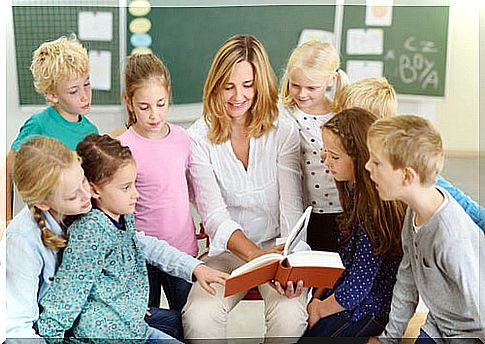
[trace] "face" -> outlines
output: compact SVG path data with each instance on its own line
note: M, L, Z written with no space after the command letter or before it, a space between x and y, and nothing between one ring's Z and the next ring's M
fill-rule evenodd
M130 162L120 167L109 182L101 186L92 185L93 189L93 197L96 201L97 206L104 212L115 220L119 220L119 216L125 214L132 214L135 210L136 199L140 196L135 186L135 181L137 173L135 162Z
M354 182L355 180L353 162L350 156L346 152L342 145L340 138L332 132L324 128L322 136L325 148L322 152L321 156L325 164L334 176L335 180L343 182Z
M68 120L73 121L78 121L78 115L86 115L90 109L92 91L89 74L86 74L78 77L72 77L66 80L57 81L55 86L53 92L46 93L46 98L55 105L54 106L60 114Z
M369 160L364 167L370 172L370 178L375 182L377 190L381 199L386 200L393 200L397 199L403 174L401 169L394 169L391 164L378 146L375 141L371 140L368 145L370 156Z
M162 85L162 81L155 79L150 79L140 88L135 91L131 100L128 101L128 105L135 114L137 122L133 126L135 130L141 135L148 138L158 138L166 136L168 133L167 117L169 98L169 93L166 87Z
M255 95L254 78L254 74L252 66L248 61L242 61L235 65L228 82L224 85L223 94L224 101L230 115L233 120L244 119L252 105Z
M91 210L91 196L89 184L86 179L80 163L76 161L73 165L64 171L61 177L59 184L58 194L51 199L43 203L44 209L42 205L37 207L43 210L49 210L57 218L59 213L63 216L72 215L76 215L86 213Z
M324 100L325 98L325 89L332 84L333 79L324 79L316 73L307 73L301 68L297 67L292 69L289 74L289 91L290 95L295 102L299 109L309 114L321 114L326 112Z

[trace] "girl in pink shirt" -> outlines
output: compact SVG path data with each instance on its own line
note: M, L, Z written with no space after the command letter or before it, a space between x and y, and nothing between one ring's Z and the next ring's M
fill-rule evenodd
M125 69L125 88L124 99L128 113L128 130L119 137L120 142L130 148L137 165L137 173L136 186L140 194L135 211L136 228L146 234L166 241L171 245L195 257L198 251L193 220L191 215L186 171L190 161L190 139L185 129L167 122L167 113L171 95L170 76L166 67L160 59L153 54L134 54L128 56ZM185 303L191 284L182 279L171 276L148 264L147 263L150 288L149 299L149 307L159 307L162 286L171 309L181 310Z

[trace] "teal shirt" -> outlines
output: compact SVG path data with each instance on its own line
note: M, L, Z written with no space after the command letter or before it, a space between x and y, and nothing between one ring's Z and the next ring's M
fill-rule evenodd
M23 144L29 139L35 136L46 136L55 138L67 146L70 150L75 150L78 143L82 141L88 134L99 134L98 130L95 125L84 116L80 116L81 120L78 122L70 122L63 118L54 107L50 106L38 113L31 116L22 126L16 138L11 145L11 149L17 152Z

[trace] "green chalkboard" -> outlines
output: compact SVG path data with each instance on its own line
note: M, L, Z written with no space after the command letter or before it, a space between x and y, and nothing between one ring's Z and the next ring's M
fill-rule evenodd
M119 31L119 9L116 2L116 6L108 7L80 6L12 6L13 15L18 84L20 105L36 105L45 104L45 98L36 92L34 88L30 67L33 52L42 42L53 40L63 35L78 32L78 13L82 11L110 11L113 15L113 40L109 42L103 41L80 41L89 50L105 50L111 52L111 87L110 91L93 90L92 105L120 105L120 85L119 70L120 66L119 47L120 42Z
M344 9L341 52L344 68L348 67L347 62L356 60L383 61L383 73L399 94L441 97L445 95L446 67L449 13L449 6L394 6L392 12L392 26L365 26L366 6L352 5L346 5ZM349 54L347 48L347 37L349 29L383 29L384 44L382 54L376 55L363 55Z
M301 6L283 5L274 6L263 6L207 7L155 7L144 17L151 22L150 34L152 39L151 50L165 61L171 73L174 103L194 103L202 101L202 92L204 83L213 58L220 45L228 38L235 34L253 34L262 42L266 49L273 67L278 77L282 76L286 62L292 49L297 45L302 29L318 29L333 32L335 19L335 5L315 5ZM137 19L128 13L127 20L127 54L133 49L129 27L132 20Z

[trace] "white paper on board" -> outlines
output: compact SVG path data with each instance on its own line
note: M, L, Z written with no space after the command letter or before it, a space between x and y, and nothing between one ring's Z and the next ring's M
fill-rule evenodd
M391 26L392 24L393 0L366 0L366 11L365 24L368 26Z
M347 32L347 47L346 47L348 55L381 55L383 52L384 35L384 31L379 28L374 29L348 29Z
M101 11L86 11L84 12L79 12L78 19L78 36L80 40L103 41L113 41L113 17L111 12Z
M111 89L111 51L89 50L90 75L90 79L91 83L93 89L108 91Z
M353 82L372 77L383 77L383 66L384 66L382 61L376 61L354 60L348 60L346 64L346 71L352 83Z
M298 45L300 45L306 42L313 40L317 40L323 42L327 42L332 44L335 45L334 39L335 39L333 32L322 30L308 29L304 29L301 33L299 39Z

